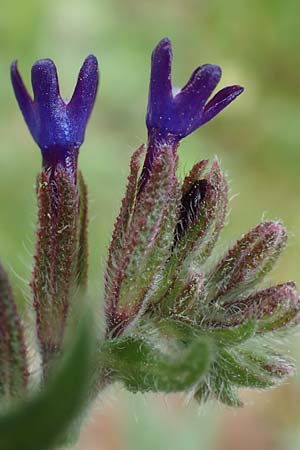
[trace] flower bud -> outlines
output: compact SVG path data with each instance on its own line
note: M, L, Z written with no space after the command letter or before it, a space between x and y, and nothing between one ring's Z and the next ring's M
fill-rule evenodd
M176 160L171 148L166 146L155 162L148 180L143 189L132 196L133 190L137 188L137 172L134 154L132 172L129 178L127 193L123 202L120 215L117 221L111 246L106 279L107 290L106 301L106 315L109 332L120 333L137 314L142 307L153 282L157 274L170 255L175 225L177 218L176 213L177 209L174 205L177 201L178 184L175 174ZM120 235L122 229L123 235L119 242L114 239ZM113 269L113 261L117 261L117 267ZM131 217L127 217L130 210L132 210ZM131 183L132 177L135 181ZM123 226L127 223L127 227Z
M204 175L208 162L204 160L194 166L189 174L184 180L181 191L182 196L179 207L179 214L175 230L171 256L164 268L160 284L151 299L152 303L163 303L163 309L169 309L170 304L177 304L177 291L185 291L189 283L189 271L198 271L210 255L220 234L226 216L228 200L228 187L224 176L221 171L217 161L214 162L208 174Z
M287 233L283 226L277 222L263 222L246 234L229 250L227 254L211 272L208 276L208 280L206 284L206 301L218 302L218 304L224 304L233 300L241 291L244 293L261 281L266 274L271 271L274 265L286 244L287 238Z
M289 282L259 291L247 297L243 297L232 302L225 304L219 316L219 325L223 327L228 326L232 327L253 319L257 319L257 333L263 333L276 330L286 326L290 323L293 323L300 312L300 299L294 282ZM217 316L214 321L214 325L217 326L218 321Z
M173 254L175 259L188 265L192 261L194 265L201 265L211 253L217 240L224 223L227 211L228 197L228 188L227 183L217 161L214 162L208 175L203 177L203 171L206 166L206 160L202 166L196 165L192 170L184 182L182 190L181 213L176 229L175 236L175 246Z

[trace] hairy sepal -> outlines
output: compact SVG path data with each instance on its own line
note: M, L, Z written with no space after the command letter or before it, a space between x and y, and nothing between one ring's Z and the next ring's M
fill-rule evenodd
M116 276L114 281L115 287L113 296L106 296L106 314L109 330L116 334L120 332L120 326L124 329L128 323L132 321L145 303L157 276L170 254L175 224L177 219L177 201L178 183L175 174L177 159L173 152L171 147L165 146L155 161L146 184L137 195L132 215L120 254Z
M199 299L201 299L202 291L204 280L204 274L192 271L185 271L178 274L176 279L161 301L158 306L160 316L167 316L184 320L193 323L197 323L197 312L199 308Z
M36 251L31 286L34 298L34 307L36 312L37 332L44 368L47 372L47 366L50 360L61 350L66 322L74 293L78 282L78 264L79 216L79 197L76 185L63 168L58 168L53 176L44 171L39 175L37 191L38 197L38 225Z
M273 364L268 365L265 360L261 360L261 358L253 356L248 353L244 352L241 349L228 351L224 350L219 354L217 370L223 378L228 380L231 384L239 387L259 389L268 389L273 387L283 381L286 377L291 375L292 370L287 370L287 362L284 363L285 371L283 375L283 369L279 370L279 362L272 359Z
M139 175L142 158L144 154L144 146L142 145L132 154L130 165L130 171L127 182L127 187L125 195L122 201L120 211L115 223L111 241L108 254L108 258L105 279L106 300L108 304L115 302L115 298L118 296L119 284L119 262L122 255L122 251L126 244L128 229L135 203L138 189Z

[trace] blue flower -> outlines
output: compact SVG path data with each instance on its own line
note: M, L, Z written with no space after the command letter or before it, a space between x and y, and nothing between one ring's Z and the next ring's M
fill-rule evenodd
M49 59L38 60L32 67L31 75L34 98L30 96L23 82L15 61L11 67L11 78L16 98L26 123L32 135L42 152L44 168L53 169L59 165L74 172L77 167L77 159L79 149L84 140L85 130L88 120L93 108L96 96L99 78L97 59L90 54L85 60L81 68L76 86L71 100L67 103L61 98L55 64Z
M146 121L147 126L150 136L155 135L155 139L161 142L178 141L188 135L213 118L235 99L239 95L243 92L243 88L236 85L226 87L218 92L210 101L209 99L220 80L221 76L221 69L219 66L208 64L198 67L192 74L187 84L175 95L172 93L171 71L172 55L171 42L167 39L163 39L157 45L152 54L151 76L149 92L149 97Z

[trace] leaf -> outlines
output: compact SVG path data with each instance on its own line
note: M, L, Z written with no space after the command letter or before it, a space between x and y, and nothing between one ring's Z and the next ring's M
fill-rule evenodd
M237 388L225 379L221 377L217 376L214 383L213 388L213 393L215 398L222 403L227 406L233 407L235 408L244 406L242 402L239 397Z
M217 345L221 347L231 347L242 343L251 338L255 335L256 329L256 320L249 320L249 321L237 326L217 329L213 329L205 331L203 331L203 334L210 337L214 339Z
M23 326L17 310L17 306L7 274L0 263L0 398L8 399L22 396L27 389L29 378L27 350L24 335Z
M203 339L198 339L188 346L177 349L171 353L163 352L151 345L150 343L136 337L128 337L130 338L118 339L106 343L101 356L102 362L108 369L112 369L116 379L123 382L130 391L135 392L139 391L144 392L148 391L175 392L187 390L194 384L198 382L208 371L214 356L214 350L210 343Z
M66 434L72 423L82 412L85 406L89 388L90 372L94 347L94 337L91 331L90 320L85 316L82 324L78 327L77 336L74 344L66 356L58 370L39 393L16 405L0 415L0 448L4 450L45 450L52 449Z
M214 373L208 377L198 386L194 395L195 400L203 404L210 400L214 399L219 401L225 405L236 408L243 406L242 402L239 398L237 388L234 386L223 377L221 377L218 373Z
M244 355L234 351L228 352L223 349L218 360L218 372L220 376L233 385L241 387L251 388L266 389L273 387L276 383L273 374L260 367Z
M256 320L251 320L238 326L232 327L215 329L203 328L196 324L196 325L189 324L171 319L161 319L159 320L153 321L154 325L164 336L179 339L185 342L190 342L197 338L208 339L214 342L217 347L230 347L241 344L254 336L256 331Z
M274 353L274 350L268 348L263 346L257 348L258 341L255 346L252 344L253 349L250 350L247 345L243 345L239 350L240 355L252 366L256 367L264 373L273 378L274 384L278 384L284 381L289 377L293 375L295 371L295 366L287 357L277 353Z

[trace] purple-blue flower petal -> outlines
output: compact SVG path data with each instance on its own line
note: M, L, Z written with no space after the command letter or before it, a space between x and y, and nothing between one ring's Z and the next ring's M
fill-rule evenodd
M174 97L172 93L171 76L171 67L172 57L171 44L168 39L163 39L157 46L152 54L151 75L147 113L146 119L149 135L154 134L160 138L161 143L165 142L172 136L178 141L191 133L216 115L232 101L242 92L241 88L231 91L220 92L220 96L217 94L215 103L208 102L207 107L205 104L213 92L220 80L221 76L221 70L219 66L208 64L198 67L193 73L188 82L180 92Z
M71 164L75 168L78 150L84 139L85 129L95 101L98 84L98 64L96 58L90 55L85 61L80 71L76 87L70 103L64 102L60 94L56 68L54 63L48 59L39 60L32 66L32 84L34 96L33 101L25 88L15 62L11 67L11 78L16 97L25 120L34 139L42 150L44 167L53 167L61 164L66 167Z
M243 87L236 85L230 86L224 88L217 93L206 105L203 112L203 117L204 121L203 124L207 122L213 118L227 106L237 97L244 91Z
M193 73L188 82L176 96L174 100L183 107L188 108L193 106L199 110L207 101L218 84L221 78L221 68L218 66L209 64L205 64L205 65L198 67Z
M32 126L34 121L34 112L33 103L32 99L25 86L18 70L17 61L14 61L11 66L11 79L16 98L27 125L30 130Z
M99 82L98 69L98 64L97 60L93 55L89 55L85 60L80 70L76 86L72 97L67 106L67 110L75 132L76 126L77 128L76 134L78 135L78 140L82 139L82 136L84 136L86 124L92 111L95 101Z
M49 59L44 59L34 62L36 63L32 66L31 75L31 79L34 96L34 103L41 108L45 108L50 109L52 104L58 101L60 105L63 102L60 96L58 80L57 72L56 67L53 61Z
M207 64L196 69L193 73L190 79L184 88L177 94L173 100L173 109L181 113L174 115L174 124L176 121L177 135L182 138L190 134L202 125L203 121L202 113L204 105L216 87L220 80L221 76L221 70L219 66Z
M172 55L171 42L166 38L158 43L152 54L150 83L147 116L146 120L148 128L159 127L163 118L160 117L161 111L166 111L168 105L172 99L171 69Z
M71 127L66 112L66 105L60 95L57 72L55 65L52 60L47 59L37 61L33 66L31 73L31 77L34 99L35 119L30 129L35 140L42 150L46 150L54 146L59 146L64 147L71 139Z

